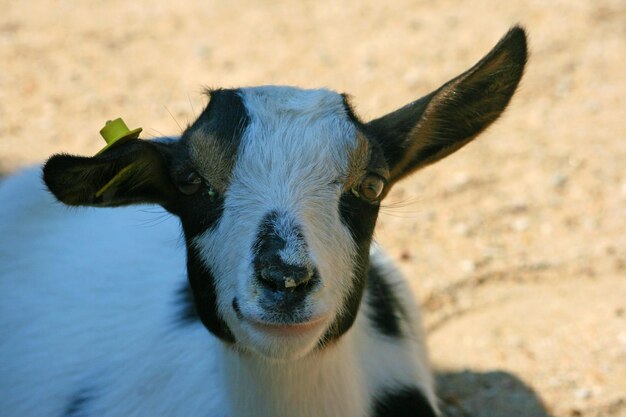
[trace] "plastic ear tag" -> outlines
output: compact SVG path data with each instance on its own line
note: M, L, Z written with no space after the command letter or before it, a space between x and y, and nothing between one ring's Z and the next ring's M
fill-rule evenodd
M121 117L116 119L107 121L104 126L100 131L101 136L103 137L107 144L104 148L99 151L96 156L101 154L113 146L121 144L133 139L137 139L142 130L141 127L131 130L128 127Z

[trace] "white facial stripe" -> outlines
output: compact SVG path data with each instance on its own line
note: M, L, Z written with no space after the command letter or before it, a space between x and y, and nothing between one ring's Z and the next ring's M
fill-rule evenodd
M347 116L342 97L338 94L325 90L306 91L287 87L263 87L242 90L241 94L250 119L240 145L229 187L225 195L223 216L215 230L208 230L195 241L215 275L220 311L234 332L238 333L237 319L230 313L231 300L236 296L243 312L252 313L256 311L252 265L253 247L261 221L269 212L285 213L299 225L305 238L308 256L303 257L302 245L295 236L289 236L292 224L277 224L278 233L285 233L286 246L279 255L286 263L298 265L312 261L319 272L322 290L307 302L312 315L327 313L336 314L350 289L355 252L355 246L348 228L342 223L339 211L340 185L335 181L347 178L350 156L357 145L356 128Z

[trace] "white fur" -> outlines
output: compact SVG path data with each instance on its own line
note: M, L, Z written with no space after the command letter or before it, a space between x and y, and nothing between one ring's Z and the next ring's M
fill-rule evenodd
M0 386L0 411L7 416L61 416L78 392L85 396L85 413L100 416L368 416L372 398L383 389L404 385L420 387L433 405L435 401L418 311L403 280L374 246L371 261L385 266L386 278L412 317L401 326L408 337L390 338L375 331L368 318L368 304L364 302L353 327L336 342L319 351L312 351L325 328L305 337L291 338L290 342L255 331L239 321L231 309L232 297L240 298L242 312L253 317L258 313L251 282L251 250L261 218L272 209L289 215L302 226L307 245L307 256L288 236L283 258L317 266L323 287L306 304L312 315L336 315L350 287L355 246L338 213L340 190L336 179L346 177L348 153L355 144L355 128L342 117L343 107L340 96L322 90L304 93L280 88L247 89L243 97L252 121L244 136L225 201L224 215L216 227L194 241L217 278L218 308L240 344L250 347L248 353L233 350L208 333L201 323L179 324L176 294L185 281L185 254L177 220L154 207L99 209L62 207L45 191L37 170L30 170L0 183Z

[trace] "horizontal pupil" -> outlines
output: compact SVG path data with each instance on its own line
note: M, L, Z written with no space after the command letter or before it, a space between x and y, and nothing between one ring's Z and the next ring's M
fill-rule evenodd
M363 183L363 194L368 198L372 199L377 198L381 194L383 186L382 182L375 179L366 179Z
M200 177L197 173L193 172L189 174L187 178L187 182L191 184L198 184L201 182L201 178Z

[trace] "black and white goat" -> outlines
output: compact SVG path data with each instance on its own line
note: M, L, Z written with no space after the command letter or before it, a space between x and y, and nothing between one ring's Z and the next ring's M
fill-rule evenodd
M353 112L345 96L326 90L304 90L288 87L266 87L211 91L209 105L179 139L133 140L93 157L54 155L43 168L44 183L56 198L67 205L107 207L156 202L176 216L148 226L142 223L155 217L140 208L66 210L42 190L36 170L6 179L0 188L0 413L4 416L310 416L436 416L438 411L417 308L404 281L371 242L380 202L397 181L461 148L501 115L517 87L526 63L526 42L524 30L514 27L477 65L428 95L374 121L362 122ZM185 247L176 244L180 223L184 234Z

